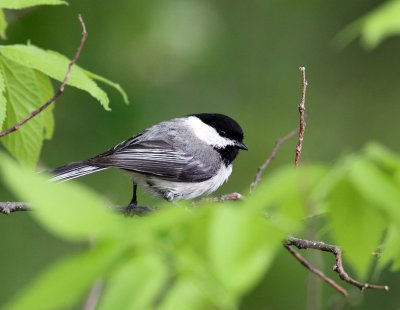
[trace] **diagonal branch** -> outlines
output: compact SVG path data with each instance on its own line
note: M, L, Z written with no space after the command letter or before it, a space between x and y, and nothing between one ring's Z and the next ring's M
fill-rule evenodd
M341 250L338 246L327 244L323 242L319 241L312 241L289 237L284 242L284 247L305 267L310 271L318 276L333 287L338 291L345 296L348 295L347 291L330 278L320 271L312 266L298 253L291 247L294 246L300 249L314 249L318 250L332 253L335 257L335 264L333 270L338 273L340 279L360 289L360 290L371 289L383 290L388 291L389 287L386 285L378 285L372 284L365 282L361 282L355 279L348 275L343 266L342 254Z
M0 213L7 214L9 214L18 211L27 211L31 210L30 204L29 203L21 202L0 202Z
M270 154L264 162L258 169L255 177L253 181L250 186L250 192L253 193L259 182L260 182L265 170L275 158L277 152L281 146L283 144L295 135L299 130L297 127L290 132L284 136L279 139L275 141L275 144Z
M13 126L1 132L0 133L0 138L18 130L22 126L44 110L49 106L63 93L70 76L72 68L79 58L80 54L85 42L87 37L87 33L85 25L81 15L79 15L78 18L80 23L82 27L82 35L79 47L78 48L74 57L69 64L65 77L58 89L50 99L41 106L41 107L34 111L28 116Z
M333 280L327 276L321 271L311 265L308 261L292 248L293 245L299 249L314 249L331 253L335 255L336 262L333 269L335 271L339 274L340 279L348 283L357 287L361 290L370 289L375 289L388 291L389 287L385 285L375 285L358 281L348 275L343 266L341 249L337 246L326 244L320 241L312 241L290 237L285 240L283 244L286 249L306 268L311 272L315 274L330 285L340 293L345 296L348 295L347 291ZM299 133L299 139L296 147L295 162L295 169L299 166L300 157L302 149L302 143L304 138L305 126L305 98L307 85L307 81L305 75L305 67L300 67L302 79L302 90L301 101L299 105L300 123L298 131Z

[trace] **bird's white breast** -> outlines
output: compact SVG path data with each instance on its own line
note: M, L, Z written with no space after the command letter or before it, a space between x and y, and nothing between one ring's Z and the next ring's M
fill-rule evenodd
M202 182L177 182L165 180L153 176L136 173L132 173L134 182L141 186L147 192L156 197L166 199L166 197L160 193L167 192L172 193L168 200L194 199L194 198L214 192L226 181L232 172L232 165L225 166L223 163L218 172L214 177Z

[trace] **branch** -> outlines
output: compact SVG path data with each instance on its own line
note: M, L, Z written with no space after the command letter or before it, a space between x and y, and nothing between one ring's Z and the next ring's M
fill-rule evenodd
M19 202L0 202L0 213L7 214L18 211L27 211L31 210L30 204L29 203Z
M96 280L91 289L87 297L86 298L84 305L83 310L94 310L96 309L104 286L104 281L101 279L97 279L99 280Z
M0 138L5 136L17 130L22 126L44 110L54 102L64 91L66 85L69 79L72 68L76 62L79 58L82 49L87 37L87 33L85 25L81 15L79 15L78 18L80 23L82 27L82 35L79 47L78 48L74 57L69 64L65 77L57 91L56 91L52 97L39 108L31 113L30 115L13 126L1 132L0 133Z
M313 266L303 257L290 246L295 246L299 249L316 249L322 251L330 252L335 255L336 261L333 270L337 272L342 280L357 287L361 290L364 290L368 288L388 291L389 287L385 285L373 285L365 282L365 283L358 281L349 276L343 267L342 258L342 253L339 247L332 245L325 244L324 242L307 240L294 238L286 238L283 245L303 266L326 282L344 296L348 295L347 291L333 280L327 276L321 271ZM298 142L296 147L295 162L295 169L299 166L300 157L302 149L302 144L304 137L306 123L305 122L305 98L307 85L307 81L305 75L305 67L301 67L299 68L302 78L302 91L301 100L298 108L300 116L300 122L298 130L299 134ZM275 157L275 147L269 157L264 164L268 165L270 161ZM258 172L255 178L257 179Z
M358 288L362 291L366 289L373 289L389 291L389 287L386 285L376 285L365 282L361 282L356 280L348 275L343 266L342 255L341 249L337 246L323 243L325 242L315 241L306 240L290 237L284 241L284 247L305 267L310 271L318 276L334 288L343 295L346 296L348 295L347 291L323 273L309 264L301 255L294 250L291 246L295 246L299 249L314 249L322 251L329 252L335 255L335 264L332 269L339 274L340 279Z
M284 136L279 139L275 141L275 144L270 154L264 162L258 169L255 177L253 182L251 183L250 188L250 192L253 193L259 182L260 182L265 170L275 158L277 152L281 146L283 144L295 135L299 130L297 127L290 132Z
M302 149L302 145L304 137L305 127L306 127L305 118L305 97L306 93L307 85L308 84L305 76L305 67L300 67L299 69L301 73L302 79L302 91L301 100L299 105L298 108L300 116L299 132L299 136L298 143L296 147L295 162L296 169L299 165L300 157Z
M0 202L0 212L7 215L14 212L23 211L31 211L33 210L30 203L22 202ZM146 206L140 206L136 209L130 209L125 206L117 206L109 206L110 210L114 211L130 216L144 216L155 211L153 208ZM245 198L239 193L234 192L234 193L225 194L217 197L207 198L202 199L198 202L194 202L193 205L197 205L205 203L218 202L242 200Z

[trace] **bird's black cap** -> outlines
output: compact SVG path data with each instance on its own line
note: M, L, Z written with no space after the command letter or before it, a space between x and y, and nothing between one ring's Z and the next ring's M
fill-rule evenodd
M214 128L221 136L237 141L241 143L244 137L243 131L239 124L234 120L226 115L213 113L202 113L200 114L194 114L190 115L199 118L203 122L208 125ZM243 147L244 150L248 148Z

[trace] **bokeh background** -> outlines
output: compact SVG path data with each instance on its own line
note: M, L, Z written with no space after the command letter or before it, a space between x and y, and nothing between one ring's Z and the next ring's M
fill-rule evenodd
M396 151L400 151L398 136L400 108L400 37L390 37L373 49L367 49L357 39L342 47L335 38L345 27L381 4L378 0L349 1L317 0L297 1L289 0L237 1L186 0L144 1L122 0L117 1L69 0L69 6L41 7L21 12L8 12L9 25L7 44L28 42L72 56L79 42L81 31L77 18L78 12L84 16L89 36L79 61L81 66L119 83L128 94L131 104L125 105L120 95L112 89L107 89L111 100L112 112L106 112L91 96L70 87L56 103L56 130L53 139L45 143L41 157L41 169L54 167L97 154L137 132L159 121L198 112L218 112L230 115L242 125L249 151L240 155L234 166L234 172L229 181L218 193L247 190L258 167L270 151L275 140L298 125L297 107L301 89L299 66L306 66L309 85L306 101L308 117L302 161L332 163L343 154L360 149L367 141L376 140ZM0 217L0 305L56 259L80 247L57 239L40 228L27 214L18 213ZM241 309L305 309L313 298L307 291L309 274L283 250L263 281L244 299ZM369 291L361 295L354 289L346 303L327 285L321 284L323 309L396 309L400 307L397 291L400 287L398 274L383 272L378 281L391 285L392 292ZM115 171L108 171L79 180L106 196L113 204L126 204L130 198L131 183L128 176ZM270 170L293 161L295 140L282 147ZM11 200L12 196L0 187L1 201ZM152 204L152 200L139 192L140 202ZM329 270L332 260L325 260L325 268Z

